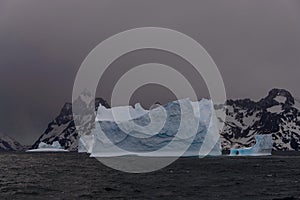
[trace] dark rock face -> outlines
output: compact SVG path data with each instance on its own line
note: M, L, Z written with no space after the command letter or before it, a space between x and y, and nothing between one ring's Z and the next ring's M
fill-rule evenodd
M25 147L23 146L18 142L12 138L8 136L1 134L0 135L0 151L19 151L24 150Z
M272 89L266 97L257 102L255 102L249 99L237 100L228 100L226 110L226 119L225 126L221 134L222 140L222 145L224 149L228 149L232 147L248 147L253 145L255 141L254 136L257 134L272 134L273 138L273 150L298 150L300 147L300 120L299 103L295 101L291 94L287 91L282 89Z
M76 151L77 149L79 136L78 135L75 125L72 112L72 104L70 103L65 103L65 104L61 110L59 115L50 123L49 123L48 127L44 133L38 139L32 146L31 148L34 149L38 148L39 143L42 142L49 144L51 144L55 141L58 141L63 148L72 151ZM95 108L97 109L100 104L108 109L109 105L106 101L101 98L96 98L95 101L90 101L90 104L95 102ZM78 98L74 103L80 104L83 107L89 106L86 101L82 100L82 98ZM93 124L91 119L91 121L89 125ZM88 128L87 131L89 131Z

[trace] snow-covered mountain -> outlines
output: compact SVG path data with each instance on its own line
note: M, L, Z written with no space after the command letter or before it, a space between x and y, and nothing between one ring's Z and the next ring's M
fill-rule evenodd
M47 128L45 131L32 146L31 149L36 149L41 142L48 144L52 144L53 142L58 141L63 148L72 151L77 151L78 141L79 138L75 126L72 113L72 103L65 103L59 114L53 121L49 123ZM89 106L93 101L88 101L88 95L83 95L74 103L84 106ZM107 102L101 98L96 98L95 103L96 110L100 104L108 108L109 106ZM87 126L94 124L92 120ZM91 130L91 129L87 127L87 130Z
M222 140L222 145L223 149L228 149L231 147L237 148L242 147L251 147L255 142L255 134L272 134L273 138L273 150L300 150L300 121L299 102L296 101L288 91L281 89L272 89L266 97L256 102L249 99L235 100L227 100L226 116L227 115L224 129L221 134Z
M300 105L299 101L296 101L288 91L281 89L272 89L266 97L256 102L249 99L231 100L227 100L226 113L227 116L224 129L221 133L221 140L223 149L246 147L254 146L255 141L255 135L260 134L272 134L273 138L273 150L300 150ZM51 144L55 141L59 141L62 147L69 150L76 150L78 143L78 135L76 131L72 114L72 106L70 103L66 103L57 118L49 124L46 130L31 148L37 148L40 142ZM84 95L75 102L85 106L91 102L87 95ZM109 106L106 101L100 98L95 101L97 110L99 104L100 104L108 108ZM93 125L93 119L91 122L86 124L86 129L89 130L89 126Z
M24 149L24 147L18 142L14 139L6 135L0 133L0 151L20 151Z

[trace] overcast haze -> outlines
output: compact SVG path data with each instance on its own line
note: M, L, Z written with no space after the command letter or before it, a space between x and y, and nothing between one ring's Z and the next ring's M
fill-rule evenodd
M25 144L32 144L45 130L49 122L57 116L64 102L71 100L73 82L77 71L85 56L99 43L110 36L125 30L138 27L153 26L175 29L192 37L205 47L216 63L223 77L228 97L233 99L246 97L257 99L265 96L270 89L276 87L288 89L296 97L300 96L299 78L300 72L300 1L294 0L229 0L221 1L211 0L207 1L155 0L148 1L134 0L121 0L117 1L107 0L94 1L68 0L35 1L31 0L0 0L0 131L13 137ZM173 55L156 51L136 53L120 59L113 64L115 68L109 72L105 78L108 87L100 86L99 95L107 99L111 88L109 81L115 79L126 66L148 62L157 62L157 60L172 65L191 76L192 82L196 80L188 65ZM173 98L161 88L153 94L158 86L145 86L135 94L136 99L147 105L156 99L163 102ZM202 97L209 97L204 83L200 80L197 89L198 95ZM146 91L151 92L151 95L146 95Z

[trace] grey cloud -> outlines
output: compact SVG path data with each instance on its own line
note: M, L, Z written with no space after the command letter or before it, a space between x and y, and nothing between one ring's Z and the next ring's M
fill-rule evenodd
M44 131L48 122L55 117L65 101L70 101L73 83L77 71L81 63L90 50L106 38L121 31L135 27L154 26L170 28L180 31L192 37L202 44L212 56L222 73L229 98L241 98L246 97L257 99L263 96L273 87L285 88L291 91L296 97L300 97L300 89L297 82L300 72L300 22L300 2L296 0L262 0L190 1L171 0L163 1L156 0L148 1L131 0L121 1L102 0L98 1L64 0L45 1L25 0L21 1L13 0L0 0L0 92L1 96L0 113L0 129L24 143L30 144ZM200 96L208 97L206 88L200 80L198 90ZM104 88L100 95L105 97L109 96L109 90ZM126 59L120 65L131 64L132 60ZM148 57L144 55L137 60L142 61ZM114 77L113 73L107 77L107 81ZM166 101L172 97L166 96L161 101ZM171 64L173 59L166 57L167 61ZM182 64L182 69L188 69L187 65ZM144 101L148 103L149 97L145 96ZM137 99L142 99L140 92Z

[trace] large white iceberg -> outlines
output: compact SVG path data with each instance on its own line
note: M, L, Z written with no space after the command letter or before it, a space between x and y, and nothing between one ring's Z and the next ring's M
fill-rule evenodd
M256 144L252 147L248 148L232 149L230 151L230 156L262 156L271 155L272 149L273 148L272 135L270 134L267 134L263 135L255 135Z
M134 108L130 106L126 107L117 107L110 109L99 107L97 115L93 141L89 140L84 151L89 152L89 145L93 145L90 151L92 157L103 157L122 156L126 155L170 157L179 155L188 156L221 155L221 146L219 138L219 132L218 127L214 113L213 104L211 100L202 99L200 102L192 102L187 99L171 102L161 107L155 108L151 110L145 110L138 103ZM86 136L82 136L81 142L79 141L80 145L85 145L83 141L87 141ZM80 150L84 149L80 147Z
M52 145L42 142L40 142L37 149L34 149L28 150L25 152L68 152L68 150L63 149L58 141L56 141L52 143Z

